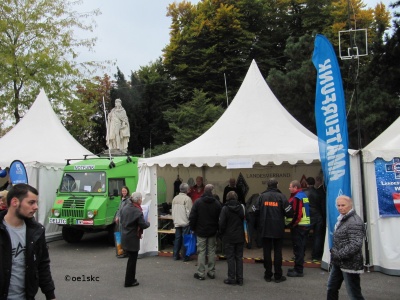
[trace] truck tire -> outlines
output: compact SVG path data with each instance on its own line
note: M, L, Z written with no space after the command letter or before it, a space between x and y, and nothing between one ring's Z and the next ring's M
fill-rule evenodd
M69 243L77 243L82 239L84 232L81 230L69 227L63 227L62 230L62 236L65 241Z

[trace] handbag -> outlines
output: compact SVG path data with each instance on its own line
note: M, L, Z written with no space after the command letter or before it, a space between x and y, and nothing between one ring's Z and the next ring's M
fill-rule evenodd
M244 230L245 239L246 243L249 243L249 241L248 226L246 218L244 205L242 203L242 206L244 214L243 224Z
M184 245L186 249L186 256L188 257L197 253L197 239L195 234L194 234L192 230L189 234L184 234Z
M114 232L115 240L116 251L117 255L123 255L124 253L123 248L122 250L121 239L121 234L118 230L117 232Z

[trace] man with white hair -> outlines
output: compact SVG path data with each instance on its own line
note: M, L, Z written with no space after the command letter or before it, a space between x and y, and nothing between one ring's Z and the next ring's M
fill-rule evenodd
M121 242L122 247L129 257L127 263L125 279L125 287L133 287L139 285L139 283L136 278L136 267L138 255L140 248L140 240L142 237L143 230L150 226L149 222L145 221L141 206L142 200L142 196L140 192L134 192L131 197L130 202L123 209L121 213L120 220L122 225Z
M173 198L172 205L172 216L175 228L175 237L173 255L174 260L180 260L181 256L180 253L183 243L183 238L184 234L188 234L190 231L189 222L189 218L190 212L192 208L192 200L187 194L189 190L189 185L186 183L182 183L180 186L180 193ZM185 254L186 250L183 246L184 261L189 261L190 258Z
M347 293L351 299L364 299L361 292L360 279L360 275L364 270L362 248L365 235L364 224L353 208L353 202L351 198L345 195L341 195L336 200L336 205L340 214L337 219L333 236L333 244L330 250L331 254L331 268L327 286L327 300L335 300L339 298L339 290L343 281L345 281Z

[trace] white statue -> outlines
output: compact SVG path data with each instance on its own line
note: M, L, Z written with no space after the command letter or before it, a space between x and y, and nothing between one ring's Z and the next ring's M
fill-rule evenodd
M125 153L127 152L128 144L130 136L130 128L129 123L125 109L122 106L122 101L119 99L115 99L115 106L108 115L107 144L110 150L116 149L121 151Z

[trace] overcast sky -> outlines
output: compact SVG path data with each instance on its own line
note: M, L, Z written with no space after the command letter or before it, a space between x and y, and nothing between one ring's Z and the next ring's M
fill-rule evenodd
M169 30L171 18L166 16L167 6L174 0L83 0L83 4L75 8L81 11L89 11L98 8L101 10L102 14L96 17L97 27L92 35L99 37L93 53L87 53L83 52L81 56L81 60L94 60L98 61L111 60L116 61L116 65L105 71L109 74L115 74L117 65L124 74L126 78L129 78L131 71L135 71L155 60L162 55L162 50L169 42ZM368 6L373 7L380 1L376 0L363 0ZM382 0L383 3L388 6L393 0ZM201 0L192 0L191 3L197 3Z

